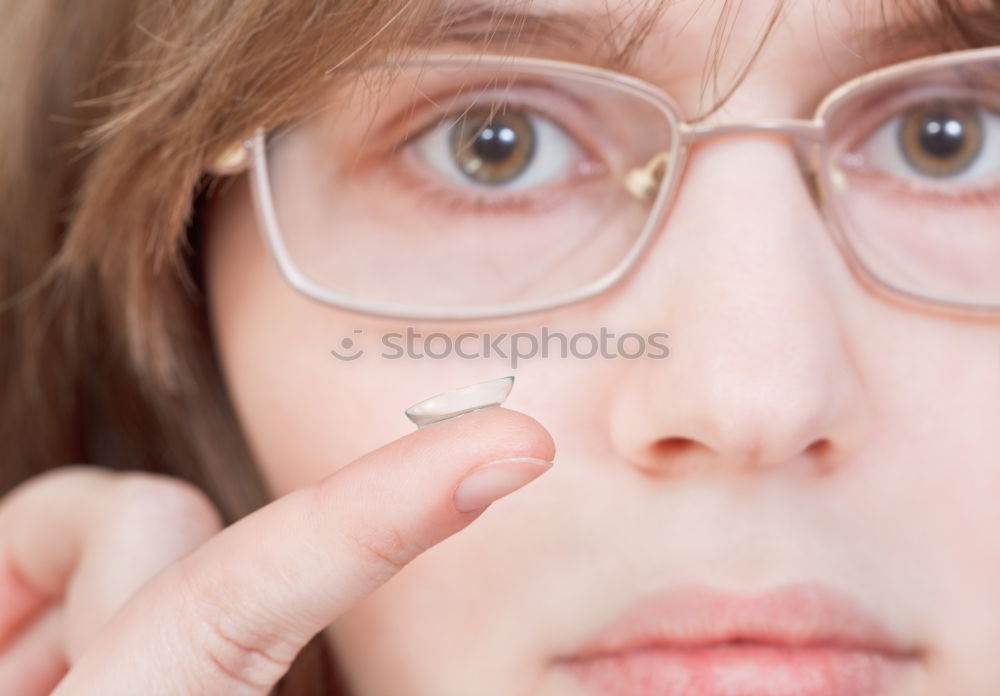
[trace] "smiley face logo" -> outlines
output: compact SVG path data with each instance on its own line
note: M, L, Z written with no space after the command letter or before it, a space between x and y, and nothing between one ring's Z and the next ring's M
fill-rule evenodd
M358 348L355 353L346 355L342 354L335 348L330 351L337 359L344 361L352 361L360 357L364 353L363 349ZM340 347L345 351L349 351L353 349L355 345L353 338L347 337L340 342ZM356 329L352 332L355 334L361 334L363 330Z

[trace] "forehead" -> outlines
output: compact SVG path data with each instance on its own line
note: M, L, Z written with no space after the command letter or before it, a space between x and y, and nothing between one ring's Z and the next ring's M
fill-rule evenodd
M769 35L788 35L818 50L817 41L851 52L884 51L889 43L898 51L910 45L947 41L949 24L969 22L967 28L988 17L994 24L999 13L987 0L452 0L443 6L448 29L496 47L519 48L531 45L540 50L562 44L585 56L612 53L635 55L651 50L657 57L672 48L684 48L687 54L701 46L724 46L729 54L738 53L740 48L755 48L767 29Z
M728 101L727 87L739 83L769 83L770 95L754 89L739 92L751 101L765 97L770 105L796 113L807 110L840 82L893 62L976 44L968 27L985 26L980 19L988 16L995 25L998 12L979 0L491 0L457 0L448 6L443 43L456 42L487 52L524 53L590 63L634 74L669 89L678 100L691 106L691 115L704 112L704 106ZM950 32L946 19L962 29Z

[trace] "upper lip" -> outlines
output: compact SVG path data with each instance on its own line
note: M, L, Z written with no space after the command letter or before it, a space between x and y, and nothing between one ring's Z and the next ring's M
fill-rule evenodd
M579 648L569 659L586 659L644 648L693 648L736 643L766 645L788 648L838 648L878 653L888 657L903 659L920 657L920 649L894 636L887 627L846 594L817 584L803 583L784 586L753 595L734 594L695 585L681 586L644 598Z

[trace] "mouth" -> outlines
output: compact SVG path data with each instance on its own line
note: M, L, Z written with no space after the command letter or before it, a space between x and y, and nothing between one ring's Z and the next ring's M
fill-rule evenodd
M605 696L878 696L922 661L922 650L895 637L886 627L847 596L815 584L797 584L752 596L737 596L698 586L684 586L644 599L570 655L559 659L556 664L570 672L592 694Z

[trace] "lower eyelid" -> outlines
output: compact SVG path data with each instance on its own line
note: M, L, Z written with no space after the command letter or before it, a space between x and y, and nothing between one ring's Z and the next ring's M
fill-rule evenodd
M868 163L861 157L853 157L844 161L844 169L850 172L850 176L859 178L872 182L872 185L893 194L909 196L922 199L934 198L959 203L1000 203L1000 167L994 179L994 183L989 186L979 185L975 187L963 186L939 186L927 185L932 179L923 179L918 176L902 178Z
M522 191L498 189L494 192L484 187L474 187L448 186L446 181L441 185L429 183L428 178L415 173L410 167L391 168L391 175L399 184L422 198L439 201L435 204L447 209L474 212L490 212L498 214L541 213L557 208L571 195L571 187L584 185L605 176L608 171L606 167L590 167L582 166L579 175L553 185Z

